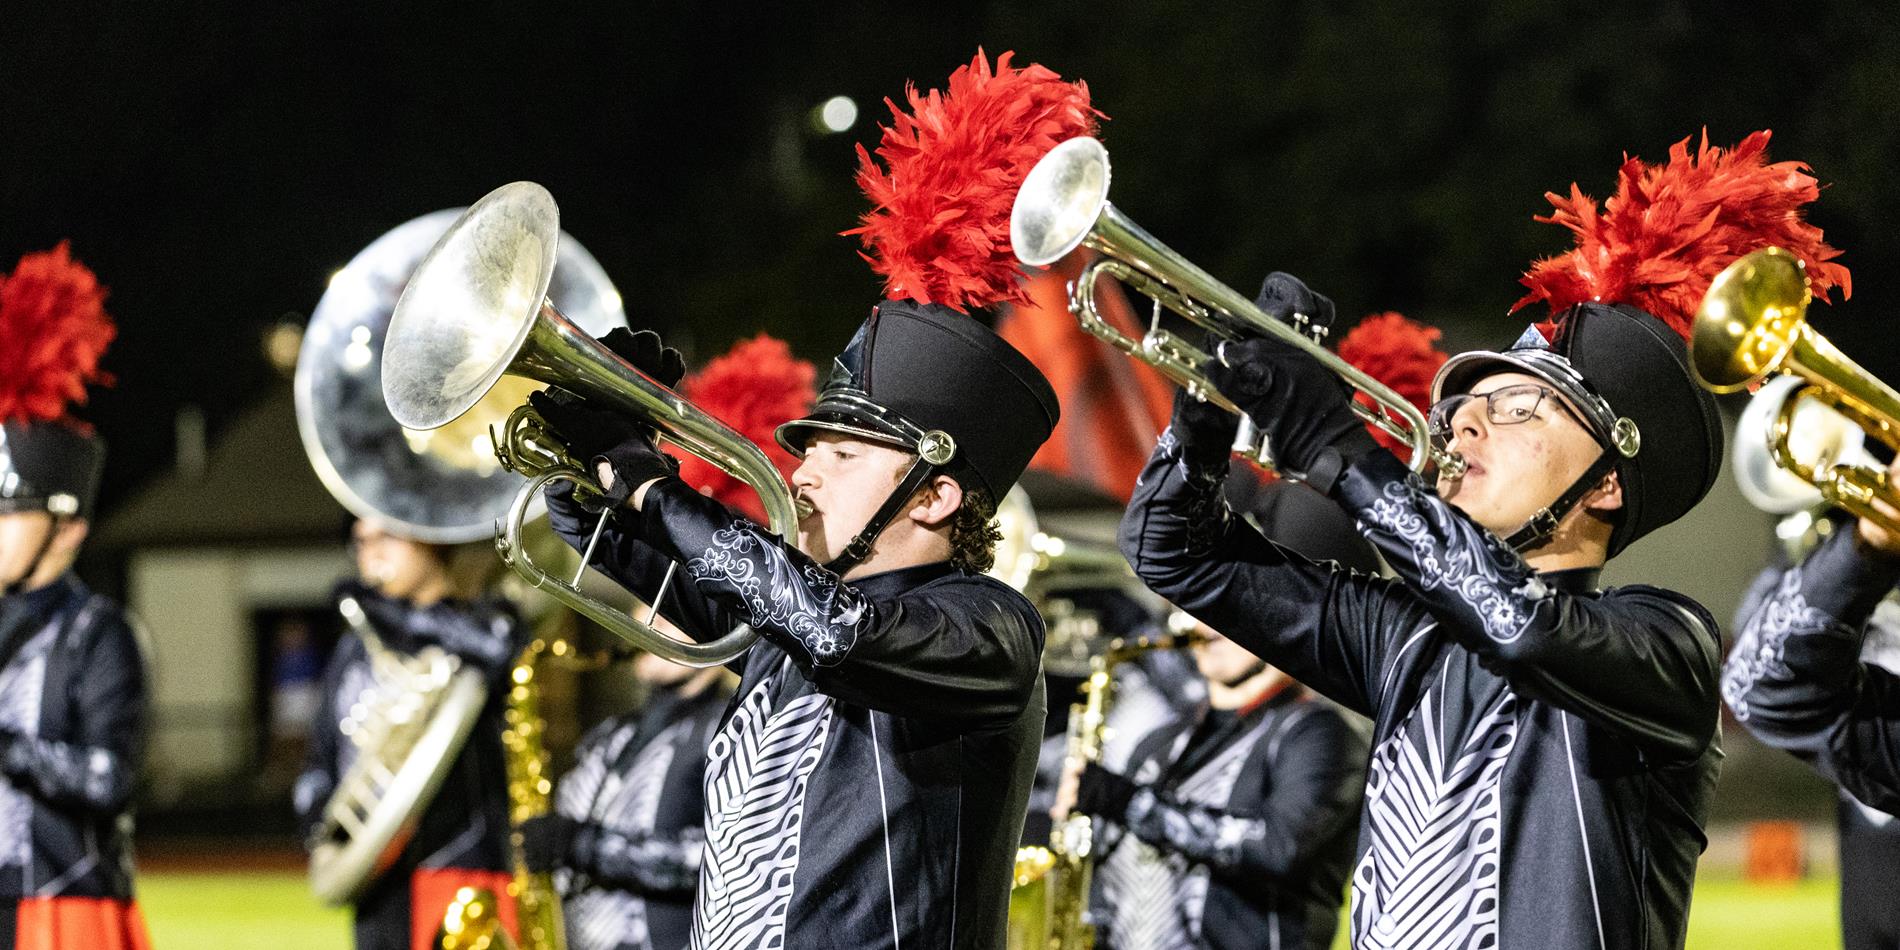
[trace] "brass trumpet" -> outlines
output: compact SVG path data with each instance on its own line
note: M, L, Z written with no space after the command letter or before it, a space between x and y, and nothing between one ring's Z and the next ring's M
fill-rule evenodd
M1765 432L1769 451L1778 466L1819 490L1823 501L1892 530L1900 530L1900 523L1880 513L1873 504L1876 499L1900 509L1900 500L1883 467L1858 461L1865 456L1847 451L1839 440L1828 440L1833 447L1802 457L1791 444L1794 416L1806 399L1839 413L1869 436L1900 450L1900 394L1844 355L1805 321L1811 295L1804 264L1787 250L1771 247L1746 255L1723 270L1711 284L1696 314L1691 336L1691 366L1698 383L1716 393L1736 392L1778 373L1796 377L1806 382L1782 400Z
M1363 420L1411 447L1411 467L1418 472L1434 462L1443 476L1455 479L1465 469L1462 458L1434 447L1425 415L1394 391L1321 346L1314 337L1324 332L1299 321L1292 325L1274 318L1143 230L1109 203L1110 167L1107 151L1097 140L1084 136L1064 141L1042 158L1026 177L1012 208L1011 239L1016 255L1026 265L1041 267L1055 263L1078 247L1087 246L1103 255L1085 268L1070 289L1070 309L1086 331L1156 369L1194 397L1243 416L1235 452L1262 465L1271 465L1270 449L1251 421L1199 371L1209 354L1159 326L1162 307L1172 311L1224 341L1273 336L1311 355L1355 390L1372 398L1373 406L1354 400L1351 407ZM1154 301L1154 319L1140 341L1123 334L1102 316L1094 300L1097 278L1107 274Z
M749 485L763 499L772 531L784 535L796 528L795 499L775 467L755 444L621 359L571 322L547 300L559 232L558 207L538 183L516 182L497 189L471 206L430 251L403 292L390 323L383 358L383 390L391 415L406 428L428 430L451 423L507 375L553 385L650 422L665 440L707 460ZM706 667L724 664L749 650L757 634L743 626L710 643L686 644L580 591L577 582L557 578L535 565L523 546L520 533L548 483L565 479L582 491L602 492L580 459L571 458L532 408L517 408L500 433L492 433L501 465L528 477L498 529L497 547L504 561L530 583L642 649L687 666ZM658 604L663 593L644 599Z

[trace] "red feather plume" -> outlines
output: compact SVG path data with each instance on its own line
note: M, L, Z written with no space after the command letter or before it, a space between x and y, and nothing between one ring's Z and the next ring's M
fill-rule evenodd
M763 333L737 343L727 352L684 380L679 392L696 405L760 446L788 481L799 462L778 446L773 434L779 424L804 415L816 400L815 369L812 363L794 358L787 343ZM767 518L756 493L739 480L700 458L672 449L682 459L680 475L690 486L761 523Z
M0 276L0 422L64 420L75 425L81 425L67 416L69 407L85 403L87 384L109 384L112 378L99 367L102 355L118 331L103 307L107 292L90 269L71 258L68 242L62 242L51 250L24 255L10 275Z
M1436 345L1442 333L1439 329L1410 319L1397 312L1384 312L1366 317L1340 340L1335 352L1344 360L1392 389L1422 411L1428 407L1432 379L1450 356ZM1368 425L1376 440L1396 453L1403 453L1407 447L1383 431ZM1372 405L1371 398L1359 393L1355 398L1368 406Z
M874 206L847 235L859 237L874 271L886 277L885 296L943 305L961 312L1002 302L1027 302L1009 239L1009 219L1016 192L1033 164L1055 145L1071 137L1094 133L1099 113L1091 107L1086 83L1062 81L1055 72L1036 64L1020 69L1009 66L1013 53L1004 52L992 69L981 49L972 62L951 74L946 91L906 89L909 112L887 99L894 120L883 132L875 157L859 145L858 184Z
M1536 263L1520 281L1531 291L1513 305L1513 311L1538 300L1546 302L1554 314L1583 301L1630 304L1657 316L1686 337L1701 300L1714 276L1739 257L1769 245L1782 246L1807 263L1807 275L1818 298L1839 287L1843 299L1852 295L1848 268L1830 261L1842 252L1822 241L1822 230L1802 220L1801 209L1819 196L1819 185L1806 164L1792 161L1769 164L1765 158L1771 131L1756 131L1728 152L1709 145L1706 129L1693 156L1686 138L1672 146L1667 163L1656 167L1626 155L1619 173L1617 193L1601 209L1573 183L1569 197L1546 193L1555 212L1535 220L1562 225L1576 234L1576 249Z

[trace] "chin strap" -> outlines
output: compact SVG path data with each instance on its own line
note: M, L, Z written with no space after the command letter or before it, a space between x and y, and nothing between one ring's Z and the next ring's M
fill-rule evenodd
M1562 495L1534 515L1504 541L1520 554L1530 551L1547 541L1554 535L1564 517L1614 469L1618 457L1606 450Z
M841 576L865 560L871 553L875 542L882 532L908 504L912 495L943 471L955 454L955 442L947 433L932 429L920 439L917 459L860 532L851 540L837 557L823 565L826 570Z

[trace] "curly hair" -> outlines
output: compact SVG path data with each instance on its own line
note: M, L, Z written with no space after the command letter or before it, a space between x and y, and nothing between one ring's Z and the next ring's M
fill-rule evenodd
M954 515L950 530L951 564L965 574L980 574L990 569L994 563L997 546L1002 536L999 524L995 517L996 504L983 489L965 491L961 505Z

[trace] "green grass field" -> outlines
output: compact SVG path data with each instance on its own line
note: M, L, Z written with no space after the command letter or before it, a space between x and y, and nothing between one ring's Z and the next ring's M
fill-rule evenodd
M157 950L348 950L348 915L318 906L309 896L301 873L275 871L249 874L205 873L147 873L140 878L141 901ZM1710 879L1697 883L1688 942L1689 950L1825 950L1839 947L1835 881L1821 878L1789 886L1750 886L1735 880ZM1335 946L1346 947L1343 934Z

